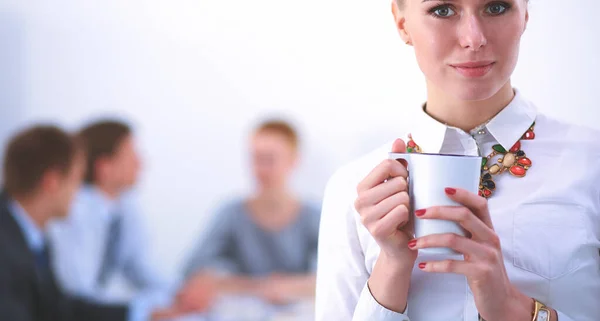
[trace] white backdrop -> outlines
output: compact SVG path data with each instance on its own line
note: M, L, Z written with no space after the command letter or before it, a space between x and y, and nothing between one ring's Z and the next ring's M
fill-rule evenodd
M4 140L14 129L39 120L54 121L73 129L95 116L117 115L134 120L146 164L139 191L156 253L165 272L174 272L218 201L246 192L251 183L248 177L245 154L246 135L251 125L263 115L285 115L295 120L304 137L304 157L294 181L295 189L306 198L319 201L327 179L337 166L366 151L394 138L417 110L424 97L424 86L411 49L402 44L393 27L389 1L319 0L288 1L274 0L188 0L96 0L11 1L0 0L0 139ZM600 128L597 97L600 92L599 23L600 2L595 0L532 0L531 18L514 82L543 112L572 122Z

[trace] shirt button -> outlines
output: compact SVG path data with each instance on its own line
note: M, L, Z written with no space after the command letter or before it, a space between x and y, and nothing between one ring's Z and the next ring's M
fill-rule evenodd
M486 134L485 130L479 130L477 133L478 135L482 135Z

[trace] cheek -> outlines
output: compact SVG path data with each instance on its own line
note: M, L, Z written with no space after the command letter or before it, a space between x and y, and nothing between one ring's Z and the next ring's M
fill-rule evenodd
M139 166L138 167L138 163L134 158L130 163L128 167L128 171L130 175L135 175L137 173Z
M520 47L520 42L522 30L518 28L513 28L498 36L495 42L497 44L504 44L502 45L495 45L495 52L499 59L503 64L503 73L511 74L516 66L518 58Z
M142 161L139 155L135 154L134 154L132 158L132 167L136 169L137 169L141 168L142 164Z
M427 78L435 78L449 58L452 53L453 47L456 43L456 41L453 42L448 30L439 30L442 29L447 29L447 27L443 28L439 25L432 26L424 26L414 33L413 43L416 59L420 69L425 74Z

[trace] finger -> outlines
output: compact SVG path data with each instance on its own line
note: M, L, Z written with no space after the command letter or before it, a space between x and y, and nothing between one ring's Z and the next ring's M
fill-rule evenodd
M477 261L494 262L497 255L493 248L456 234L452 233L447 233L443 234L434 234L422 237L415 240L411 248L415 250L427 248L450 248L464 255L466 261Z
M399 176L388 180L387 181L361 193L358 197L354 206L358 209L374 205L379 203L393 195L402 192L407 191L407 180L403 177Z
M441 261L431 261L419 263L418 268L426 272L441 273L452 273L464 275L468 278L475 278L481 280L490 279L494 277L493 275L498 272L497 266L490 264L486 264L457 260L443 260Z
M470 270L473 270L474 263L466 262L468 261L452 260L444 260L440 261L435 261L423 262L419 263L418 267L423 271L427 272L440 273L450 273L461 274L466 276L469 275Z
M408 208L404 205L399 205L384 216L378 221L374 223L370 231L374 238L385 238L397 233L397 230L408 222L409 218L409 213Z
M177 296L177 298L183 303L190 303L194 301L194 299L195 295L193 293L189 292L184 292Z
M180 303L179 303L182 309L183 310L188 311L192 311L201 310L205 308L208 303L207 298L202 297L188 296L181 299Z
M421 212L419 218L422 219L437 219L453 221L461 225L464 229L470 233L472 238L476 240L488 241L493 240L497 237L495 231L474 214L472 212L469 208L462 206L442 206L438 207L432 207L424 210L425 212Z
M178 302L177 304L182 308L180 309L188 311L190 310L194 310L195 308L195 300L193 300L190 298L185 296L183 297L178 298Z
M476 194L463 189L457 188L452 188L450 187L445 189L446 195L451 199L463 205L471 210L484 224L493 229L493 225L489 214L488 205L487 199Z
M406 151L406 146L405 142L401 139L396 139L393 143L391 152L396 153L405 153Z
M378 165L359 183L357 188L358 194L372 188L380 184L391 177L396 177L401 176L406 178L408 175L406 168L399 162L395 160L391 159L386 159Z
M367 226L381 219L402 204L406 208L408 208L409 202L409 195L405 192L399 192L385 199L379 203L370 207L362 212L365 214L361 214L361 219L364 225Z
M401 139L396 139L393 144L391 152L394 153L405 153L406 151L406 146L405 142ZM408 164L407 165L407 161L403 159L399 159L398 161L406 168Z

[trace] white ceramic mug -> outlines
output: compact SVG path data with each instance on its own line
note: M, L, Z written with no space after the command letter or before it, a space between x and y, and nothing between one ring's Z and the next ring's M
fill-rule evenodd
M477 194L479 189L482 160L481 156L473 156L446 155L419 153L390 153L389 158L399 160L405 160L408 164L409 176L408 180L410 200L410 209L411 217L414 221L415 233L416 238L434 234L454 233L465 237L465 232L460 225L452 221L433 219L421 219L414 215L414 210L425 209L434 206L460 206L462 205L450 199L445 193L445 188L449 187L464 189L473 193ZM429 254L458 254L453 250L446 248L428 248L419 250Z

